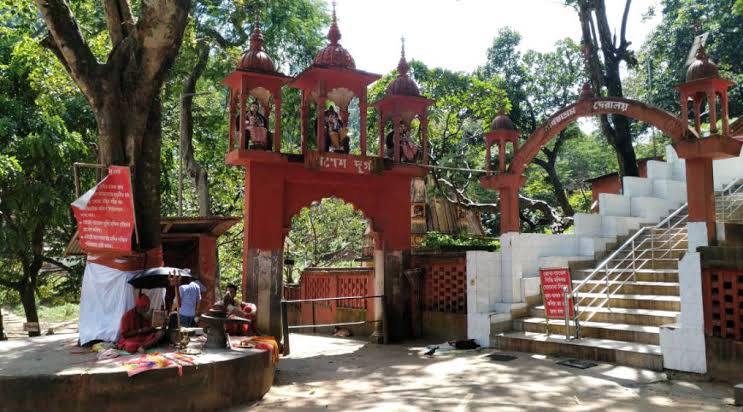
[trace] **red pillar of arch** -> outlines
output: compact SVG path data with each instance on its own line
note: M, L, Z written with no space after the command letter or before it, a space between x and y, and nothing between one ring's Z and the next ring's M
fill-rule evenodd
M394 165L378 174L373 174L370 169L362 173L336 170L330 171L309 167L304 163L290 162L287 157L276 153L262 151L238 150L228 154L226 163L245 167L243 282L243 296L258 306L257 329L274 337L281 338L280 303L282 296L283 241L291 226L291 220L301 209L326 197L336 197L352 204L369 219L378 238L375 247L388 255L399 255L410 250L410 185L413 177L425 175L425 170L415 165ZM404 330L405 324L394 325L396 321L404 318L404 300L393 297L398 291L392 276L385 273L384 291L390 304L390 336L401 335L395 330ZM346 156L348 163L360 159L352 156Z
M524 176L507 173L502 173L494 175L485 175L480 178L480 185L485 188L499 191L500 198L499 199L501 234L520 231L519 204L519 199L518 197L519 189L525 181Z

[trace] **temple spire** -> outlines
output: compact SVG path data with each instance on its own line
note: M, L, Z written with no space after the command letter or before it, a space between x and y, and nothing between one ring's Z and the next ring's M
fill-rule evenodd
M328 34L328 38L332 45L337 45L341 38L341 34L337 24L336 7L336 3L334 0L332 3L333 10L332 13L332 22Z
M256 52L261 51L263 44L263 37L260 28L260 7L256 6L253 29L250 38L250 50Z
M401 38L401 57L397 67L399 75L402 76L407 75L409 71L409 65L406 59L405 52L405 40L404 36L402 37Z

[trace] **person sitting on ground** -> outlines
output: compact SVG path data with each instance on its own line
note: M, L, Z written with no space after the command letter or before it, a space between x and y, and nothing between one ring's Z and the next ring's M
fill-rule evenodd
M194 326L194 320L201 297L201 288L198 282L193 281L187 284L179 286L180 304L179 314L181 327L190 327Z
M121 337L116 344L117 348L132 353L138 352L143 353L146 349L151 347L158 343L164 335L163 330L157 330L151 326L150 299L145 295L139 295L135 303L135 307L126 312L121 319L120 332Z

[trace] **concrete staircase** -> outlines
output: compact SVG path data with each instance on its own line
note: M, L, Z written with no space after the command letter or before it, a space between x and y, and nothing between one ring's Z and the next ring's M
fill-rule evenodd
M609 362L662 371L663 361L659 343L659 326L676 322L680 311L678 262L687 249L686 212L682 206L686 201L685 166L669 147L667 155L669 162L652 161L648 163L648 174L646 178L627 177L623 179L624 194L600 194L598 214L575 214L575 234L589 247L581 247L581 256L540 258L540 267L570 266L579 314L580 339L572 339L576 334L576 328L572 321L566 331L565 321L561 319L546 320L543 306L531 307L527 317L513 321L513 332L502 333L491 332L491 346L502 349L565 356Z
M626 248L616 253L606 253L609 259L601 262L607 264L592 278L585 280L595 271L595 267L571 270L574 286L577 290L578 315L581 339L572 339L577 331L571 321L567 331L564 319L546 319L543 305L531 308L529 317L513 321L513 333L493 334L491 345L501 349L565 356L615 363L655 370L662 370L663 362L659 344L659 326L676 322L680 309L680 302L677 263L687 248L687 236L684 222L687 215L682 212L668 221L672 229L651 227L642 230ZM608 284L604 271L609 268ZM607 287L610 296L607 300Z

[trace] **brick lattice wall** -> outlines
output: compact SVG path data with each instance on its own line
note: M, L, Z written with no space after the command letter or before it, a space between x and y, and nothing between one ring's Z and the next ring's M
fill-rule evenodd
M425 275L423 296L424 310L429 311L456 314L467 314L466 271L466 259L463 258L440 261L427 260L421 263L425 271Z
M705 326L705 334L711 336L743 340L743 271L737 270L706 268L703 273L703 291Z

